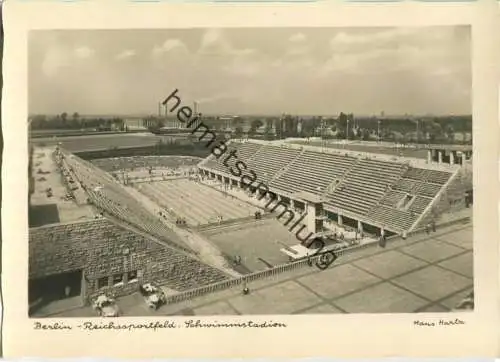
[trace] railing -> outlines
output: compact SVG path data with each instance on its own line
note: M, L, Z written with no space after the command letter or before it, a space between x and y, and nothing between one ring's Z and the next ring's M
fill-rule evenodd
M280 265L270 269L249 274L244 276L215 283L205 286L168 296L166 300L167 304L177 303L203 295L227 289L231 287L273 276L304 267L314 265L318 260L320 256L311 256L313 257L303 259L290 263ZM340 256L354 252L359 250L378 245L378 243L374 242L354 246L341 250L335 251L336 256ZM388 237L388 241L397 238L398 236Z
M270 277L307 266L310 267L316 263L320 256L315 256L294 262L277 266L273 268L249 274L245 276L222 281L194 289L167 296L166 300L166 304L172 304L177 303L211 293L223 290L246 283ZM341 256L363 249L379 246L377 242L372 242L351 247L341 250L335 251L336 255ZM438 225L440 228L452 225L461 222L469 222L471 217L463 217L458 219L449 221ZM421 228L408 233L408 237L413 236L424 232L425 228ZM394 235L387 238L387 243L401 239L399 235Z

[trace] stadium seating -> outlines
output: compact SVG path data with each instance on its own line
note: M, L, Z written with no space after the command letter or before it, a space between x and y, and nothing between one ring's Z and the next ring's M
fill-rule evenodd
M426 196L430 197L434 197L440 190L442 187L442 185L433 184L427 183L419 183L418 185L417 183L413 191L414 194Z
M292 193L293 192L306 191L320 195L324 193L335 178L342 178L343 174L353 165L356 159L351 157L338 155L305 151L278 177L271 181L270 186L283 191Z
M396 190L400 190L403 192L407 193L411 193L418 183L414 180L402 178L400 180L395 183L392 187L392 188Z
M37 277L39 273L45 275L60 272L61 265L68 270L79 269L95 261L95 253L103 250L107 253L116 246L126 243L131 246L131 252L136 249L140 256L132 261L131 267L137 263L141 263L139 267L147 269L143 274L174 290L180 291L205 285L226 279L227 277L223 272L216 269L187 254L170 247L158 243L134 232L117 225L107 219L99 219L88 222L84 222L31 229L29 235L30 277ZM96 264L92 269L96 276L105 275L114 265ZM39 255L50 255L50 258L40 258ZM118 265L123 264L120 256L117 261ZM153 280L144 280L148 282Z
M65 159L69 166L85 189L91 202L98 208L112 215L117 218L138 228L151 235L159 238L165 242L185 250L189 250L173 231L164 225L161 221L132 198L128 192L107 173L92 164L72 155L66 155Z
M259 181L268 182L270 187L276 192L291 193L305 191L326 197L328 201L324 205L326 211L337 212L344 212L370 219L377 224L383 223L394 230L403 231L412 226L417 219L432 201L451 177L452 172L414 167L396 160L392 161L356 156L320 152L257 144L245 143L246 150L245 155L248 168L256 172ZM228 173L228 169L219 162L210 159L201 165L206 168ZM415 198L408 203L399 204L407 194ZM231 147L240 148L242 144L234 143Z
M418 218L418 214L408 211L399 210L386 206L382 205L378 205L367 214L367 218L386 227L394 230L403 231L408 230Z
M237 151L237 157L239 160L246 161L256 154L263 146L259 144L247 142L248 143L232 144L233 147L236 147ZM227 156L228 152L226 152Z
M300 155L301 151L296 149L283 148L271 146L264 146L250 159L246 162L249 169L253 170L257 175L257 180L260 182L267 183L274 177L276 173L286 166L292 161Z
M425 181L442 185L446 183L451 175L449 172L436 170L432 170L416 168L410 168L403 177L409 179L420 181Z
M120 170L131 170L142 169L151 167L156 168L174 168L184 166L193 166L200 162L200 158L180 156L132 156L130 157L108 158L91 160L91 163L100 168L108 172Z
M262 145L253 143L232 143L229 144L225 153L218 159L213 156L209 157L204 161L200 165L214 170L224 174L230 174L230 168L239 160L245 162L254 155L258 152ZM236 158L231 158L227 163L228 166L224 165L224 161L228 156L232 150L236 150Z
M331 201L327 203L327 206L338 208L362 215L366 214L369 210L379 202L387 191L389 186L393 184L400 176L405 165L401 164L369 159L362 159L353 166L353 168L345 175L344 179L334 191L327 194L331 197Z
M442 171L419 169L421 168L410 168L394 186L394 189L400 190L415 195L421 195L429 197L434 197L439 191L451 176L451 173Z
M401 200L405 197L406 193L400 191L394 190L390 190L384 197L381 201L380 203L387 206L396 207Z
M430 203L432 200L432 198L421 196L417 196L414 201L410 204L409 210L413 211L419 214L421 214Z

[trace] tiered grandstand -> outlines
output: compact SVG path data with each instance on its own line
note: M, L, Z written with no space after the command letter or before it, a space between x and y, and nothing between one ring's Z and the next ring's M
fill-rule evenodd
M293 199L293 193L304 191L326 198L325 210L332 215L339 215L398 234L402 234L413 231L421 219L429 213L437 197L448 190L452 181L458 179L459 166L442 166L438 168L420 163L410 164L408 160L399 160L393 157L369 154L357 154L352 152L333 150L326 153L306 147L275 145L247 142L245 143L232 143L227 150L235 150L238 160L245 162L248 171L253 170L258 176L257 181L268 185L271 192L280 196ZM228 167L223 164L225 157L216 158L212 156L200 163L199 168L215 178L240 182L231 172L236 159L228 160Z
M184 166L193 166L199 163L200 159L195 157L179 156L131 156L129 157L119 157L99 159L92 160L91 163L103 170L108 172L128 170L133 170L153 168L176 168Z
M96 256L102 253L108 254L117 243L128 248L131 254L136 250L142 253L141 258L132 258L128 270L142 270L143 275L147 275L150 282L159 281L173 291L180 291L220 281L228 277L224 273L201 262L191 255L163 245L152 239L136 233L109 220L103 219L89 221L47 226L35 229L30 234L30 278L36 278L68 271L85 269L87 277L95 284L99 278L109 275L109 268L119 270L122 262L122 255L112 256L107 263L100 263ZM47 258L39 258L40 255L46 254L51 250L58 250ZM99 286L90 284L86 287L97 291ZM110 287L105 287L99 292L105 292ZM144 260L148 262L143 265Z
M274 178L270 184L271 187L291 193L303 191L307 191L313 193L322 193L327 190L332 180L342 178L345 172L353 166L355 159L338 155L306 151L302 153L281 174Z
M88 195L88 201L100 210L104 211L108 215L133 226L173 246L189 251L185 244L180 240L178 236L156 217L152 215L149 211L145 210L143 206L131 197L124 187L114 180L112 176L88 162L81 159L74 155L67 153L61 153L61 163L66 166Z
M197 251L191 249L177 233L150 207L142 203L112 176L91 163L63 150L51 148L34 148L30 162L30 193L29 276L30 312L36 315L49 315L55 310L74 307L89 302L99 294L118 296L138 292L138 282L155 282L165 288L170 294L224 280L232 275L224 267L211 265L202 259ZM169 160L164 159L160 166L168 165L176 167L188 161L192 164L193 158L175 157ZM37 173L44 177L34 178Z

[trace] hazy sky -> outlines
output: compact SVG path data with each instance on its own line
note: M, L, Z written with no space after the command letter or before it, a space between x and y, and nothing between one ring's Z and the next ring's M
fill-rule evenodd
M158 103L177 87L184 103L199 102L201 113L259 114L336 114L341 111L359 114L379 114L382 110L387 114L470 114L471 108L470 27L418 27L412 28L297 28L235 29L31 31L29 46L29 113L59 113L102 114L157 113Z

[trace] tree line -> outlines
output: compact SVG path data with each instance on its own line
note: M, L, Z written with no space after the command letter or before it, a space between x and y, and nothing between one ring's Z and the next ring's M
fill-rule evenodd
M227 133L236 138L261 138L270 140L291 137L318 137L325 139L376 140L403 143L471 143L472 125L472 116L457 116L423 117L418 118L406 117L393 118L385 117L356 117L351 113L345 113L341 112L338 117L322 117L318 116L306 117L294 116L285 114L281 116L244 116L231 119L214 116L203 116L203 122L208 126L220 132ZM70 130L89 129L100 131L108 131L112 130L127 131L127 127L123 118L81 117L76 111L71 116L64 112L56 116L37 115L31 118L31 130L57 130L66 129ZM147 116L142 119L148 130L154 133L166 125L166 119L153 116Z
M86 130L90 129L94 129L98 131L103 131L118 130L125 131L126 129L125 123L123 119L119 117L108 118L98 117L81 117L78 112L74 112L71 116L68 113L64 112L53 116L41 115L36 115L31 118L30 126L32 130L78 130L82 129Z

